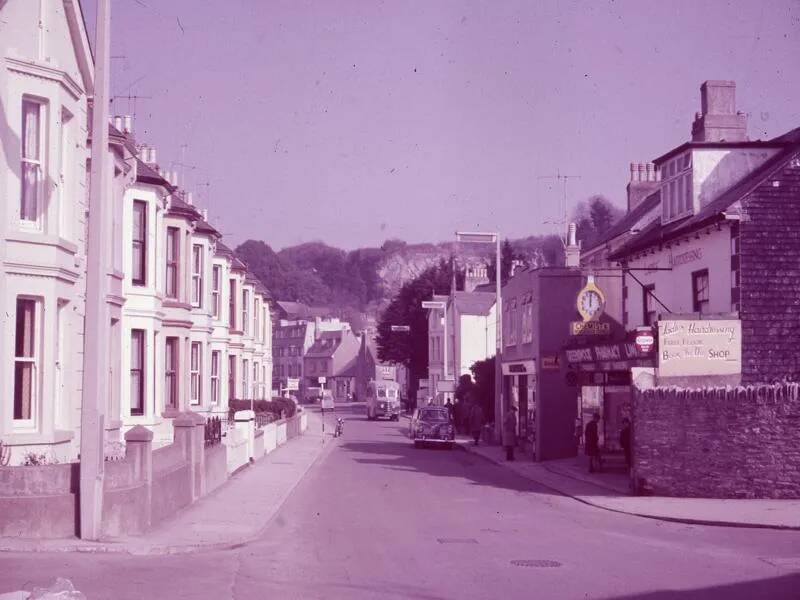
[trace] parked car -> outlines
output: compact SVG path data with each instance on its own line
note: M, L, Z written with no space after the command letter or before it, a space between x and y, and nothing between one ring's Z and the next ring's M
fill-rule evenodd
M426 443L445 444L447 448L452 448L455 440L455 429L447 408L443 406L425 406L415 410L409 425L409 437L414 441L415 447L420 447Z

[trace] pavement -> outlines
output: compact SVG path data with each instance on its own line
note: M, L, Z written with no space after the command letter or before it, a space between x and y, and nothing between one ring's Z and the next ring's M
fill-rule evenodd
M332 448L334 440L332 436L334 420L326 415L326 434L322 435L320 414L312 407L308 413L308 428L304 434L286 442L268 455L236 473L222 486L153 528L144 535L109 539L96 542L85 541L77 538L49 539L0 538L0 552L58 552L123 553L136 555L193 553L202 551L230 549L247 544L258 537L312 466Z
M583 456L558 460L535 462L517 452L516 461L505 461L505 450L501 447L482 444L476 447L471 437L459 435L457 441L460 448L503 466L526 478L557 492L596 508L647 518L690 524L718 526L800 530L800 500L679 498L655 496L635 496L630 494L630 481L627 473L616 471L589 474L587 459Z

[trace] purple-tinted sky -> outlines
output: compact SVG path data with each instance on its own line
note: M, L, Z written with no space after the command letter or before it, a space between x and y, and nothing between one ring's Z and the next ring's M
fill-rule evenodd
M699 85L706 79L736 80L738 108L750 114L750 138L769 138L800 125L800 4L795 0L768 2L646 2L486 1L189 0L112 0L112 55L112 92L152 97L135 101L137 141L155 144L161 166L177 168L231 245L249 238L263 239L276 248L316 239L346 248L378 244L393 236L413 242L450 240L455 229L498 230L508 238L553 231L562 191L554 181L540 178L558 172L582 176L569 182L570 203L599 192L623 206L630 161L646 161L689 139L692 117L699 108ZM94 31L95 0L83 0L90 31ZM133 113L132 101L117 99L112 112Z

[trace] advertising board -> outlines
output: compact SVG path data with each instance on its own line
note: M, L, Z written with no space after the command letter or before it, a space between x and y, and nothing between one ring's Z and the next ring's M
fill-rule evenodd
M659 334L658 365L660 377L708 375L735 375L741 373L741 322L737 320L662 320L658 322Z

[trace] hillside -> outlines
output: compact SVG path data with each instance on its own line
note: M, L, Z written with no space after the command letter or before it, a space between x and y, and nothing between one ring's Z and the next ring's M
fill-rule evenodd
M276 299L301 301L313 305L328 305L338 310L354 309L375 315L404 283L417 276L429 267L454 257L459 269L494 261L494 249L490 246L463 244L452 242L433 244L410 244L397 240L389 240L379 248L363 248L348 252L317 241L286 248L276 252L263 241L248 240L236 248L236 254L267 287ZM562 242L555 236L532 237L511 241L515 257L527 264L537 266L563 264Z

